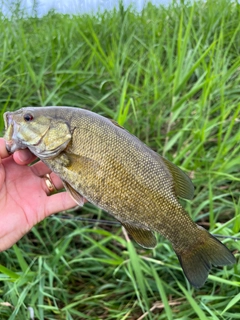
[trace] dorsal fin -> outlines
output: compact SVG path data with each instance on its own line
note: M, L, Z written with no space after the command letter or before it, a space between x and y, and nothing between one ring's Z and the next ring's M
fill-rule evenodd
M109 119L113 124L120 128L124 130L127 130L119 124L118 123L118 122L112 119Z
M194 187L192 182L190 178L178 167L177 166L166 159L162 157L161 157L167 167L171 173L173 177L176 194L181 197L187 199L192 199L194 195Z

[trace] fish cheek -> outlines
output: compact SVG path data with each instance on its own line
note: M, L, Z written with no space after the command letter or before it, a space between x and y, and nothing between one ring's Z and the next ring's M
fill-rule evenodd
M50 125L50 119L49 119L45 117L32 117L34 118L30 121L23 120L24 116L22 114L20 115L13 115L14 128L13 135L13 139L20 141L24 143L29 146L35 146L42 142L41 141L42 137L46 134L49 129Z
M18 131L17 136L20 141L26 142L27 145L36 145L40 143L39 141L41 141L41 132L37 131L39 130L34 130L29 126L30 127L21 125L19 132Z

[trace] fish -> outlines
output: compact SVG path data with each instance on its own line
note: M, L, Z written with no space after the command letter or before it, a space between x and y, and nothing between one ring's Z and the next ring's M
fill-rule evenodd
M206 281L212 265L217 266L233 265L237 260L229 249L207 231L192 220L179 202L179 198L192 199L194 195L194 187L190 178L177 166L154 151L125 129L116 122L103 116L85 109L70 107L26 107L13 112L4 112L6 148L10 154L18 150L27 148L60 177L65 188L70 194L77 204L82 206L86 200L109 213L122 224L130 235L140 246L150 249L156 247L157 243L155 232L159 233L170 242L178 258L184 273L189 282L196 288L202 287Z

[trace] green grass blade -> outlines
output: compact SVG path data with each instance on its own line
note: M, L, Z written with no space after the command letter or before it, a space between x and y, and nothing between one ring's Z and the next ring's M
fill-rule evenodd
M209 319L202 310L194 299L184 287L179 283L178 284L179 288L180 288L186 297L188 301L192 307L194 311L199 318L199 319L203 320L207 320Z

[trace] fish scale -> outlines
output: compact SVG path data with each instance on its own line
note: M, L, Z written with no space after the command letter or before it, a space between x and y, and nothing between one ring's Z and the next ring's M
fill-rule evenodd
M206 280L212 264L221 266L235 263L235 259L232 253L219 241L213 237L205 230L192 221L178 201L178 196L189 199L193 197L194 188L190 179L178 167L159 155L115 122L90 111L78 108L62 107L27 107L14 112L5 112L4 117L6 131L5 135L6 145L9 152L13 152L19 149L28 148L62 179L64 185L76 202L82 206L85 199L108 212L121 222L133 239L145 248L152 248L156 246L154 231L159 232L170 241L178 257L184 272L190 283L196 287L201 287Z

